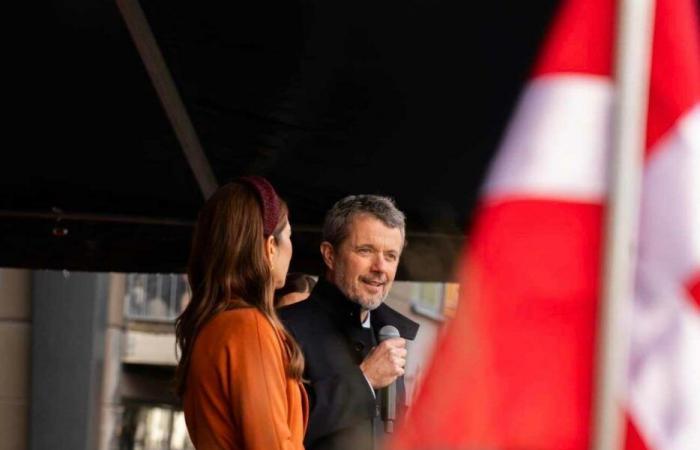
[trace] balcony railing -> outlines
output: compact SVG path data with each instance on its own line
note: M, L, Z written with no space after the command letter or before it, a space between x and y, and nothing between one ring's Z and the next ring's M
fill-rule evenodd
M190 291L185 274L127 274L125 294L125 318L130 319L164 322L173 322L190 300Z

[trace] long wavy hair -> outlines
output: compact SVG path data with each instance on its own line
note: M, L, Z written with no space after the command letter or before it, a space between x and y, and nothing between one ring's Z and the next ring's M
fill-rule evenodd
M303 355L297 343L284 327L275 312L273 296L275 288L268 260L264 253L264 241L262 206L254 189L245 183L233 182L221 187L210 198L199 213L193 235L188 268L188 276L192 294L191 300L176 321L176 337L181 353L176 373L176 389L179 396L183 395L195 340L202 327L219 312L240 307L241 301L259 310L282 336L287 355L287 375L301 381L304 365ZM281 233L287 223L288 209L285 203L280 199L280 219L272 235L278 244Z

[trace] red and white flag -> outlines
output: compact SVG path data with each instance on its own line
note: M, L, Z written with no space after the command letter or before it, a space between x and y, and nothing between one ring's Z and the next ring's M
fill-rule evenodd
M568 0L563 3L532 76L525 89L488 176L460 271L461 292L459 311L435 351L435 357L406 423L390 446L394 450L466 449L585 450L590 445L594 347L601 268L603 215L607 187L612 105L614 90L612 76L615 5L612 0ZM627 395L621 407L627 412L627 449L632 450L700 450L700 51L697 16L693 0L657 0L655 16L635 296L631 320L632 332Z

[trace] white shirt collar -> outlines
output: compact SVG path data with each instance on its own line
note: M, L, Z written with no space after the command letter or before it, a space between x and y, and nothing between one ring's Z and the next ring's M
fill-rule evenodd
M367 311L367 315L365 319L362 323L362 327L367 329L371 328L370 319L371 312L369 311Z

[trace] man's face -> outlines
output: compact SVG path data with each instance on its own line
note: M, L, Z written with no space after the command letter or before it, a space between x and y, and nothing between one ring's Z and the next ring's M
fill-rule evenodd
M388 294L394 279L403 246L403 238L399 228L390 228L372 215L362 214L353 218L350 224L347 238L335 250L329 243L324 242L321 247L324 260L329 269L328 274L329 279L343 292L348 299L359 304L366 310L373 310L381 304Z

